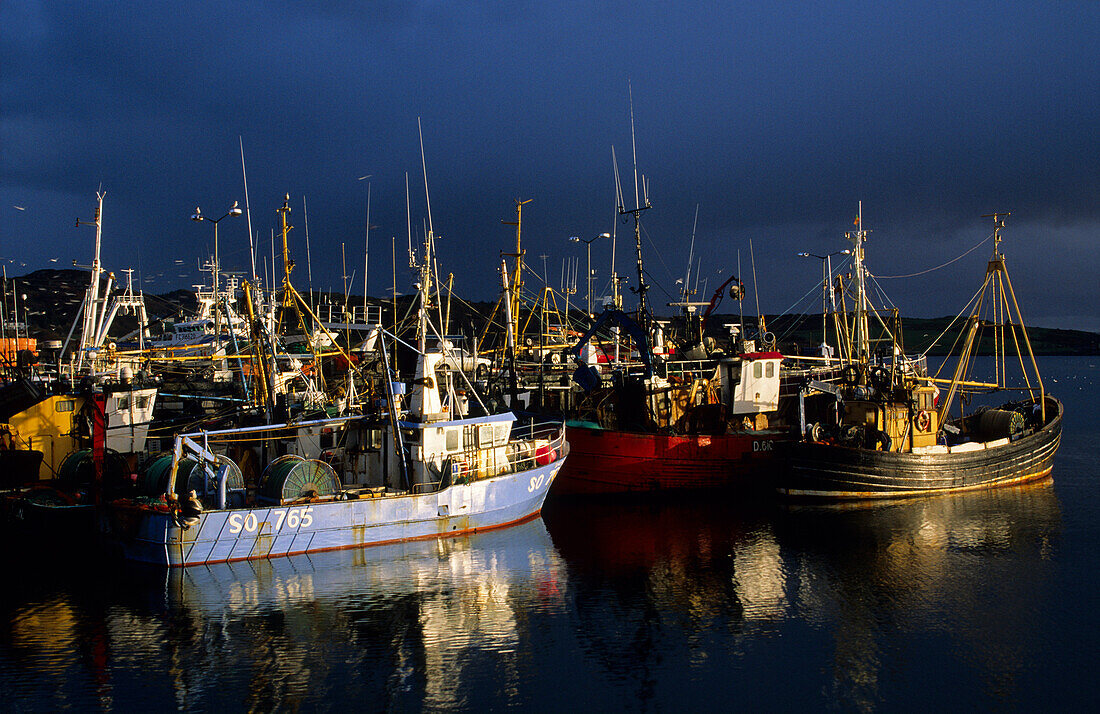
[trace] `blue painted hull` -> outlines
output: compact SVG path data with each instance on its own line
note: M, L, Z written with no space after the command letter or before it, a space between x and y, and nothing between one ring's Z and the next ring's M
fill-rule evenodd
M185 566L275 557L457 535L517 524L538 515L550 486L564 462L564 456L551 463L528 470L451 486L435 492L273 506L205 511L195 524L185 528L170 513L144 511L115 515L125 522L115 524L116 541L127 559L165 566Z

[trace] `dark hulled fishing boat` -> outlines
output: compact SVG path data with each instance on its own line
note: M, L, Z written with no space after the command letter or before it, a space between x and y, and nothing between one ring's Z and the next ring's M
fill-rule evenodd
M1019 432L983 441L981 437L951 446L945 444L914 448L907 451L886 451L814 441L791 442L780 447L780 453L785 459L785 475L780 491L786 495L837 498L889 498L930 493L972 490L1028 482L1051 474L1053 458L1060 441L1063 407L1057 399L1046 396L1046 421L1037 418ZM1008 405L976 416L1010 413L1023 416L1022 412L1031 412L1036 404L1028 401L1016 405Z
M926 374L923 360L906 359L900 344L900 325L881 323L891 336L891 357L879 360L871 353L863 251L866 232L861 229L848 234L854 245L855 289L851 342L846 353L848 380L840 387L810 382L804 390L804 399L817 399L816 423L803 422L803 440L781 444L778 453L785 459L778 490L785 495L837 499L886 498L979 489L1021 483L1048 476L1060 441L1063 405L1045 392L1000 248L1000 232L1007 214L994 214L994 253L987 266L985 281L958 341L962 342L950 380ZM961 410L975 399L1006 390L1008 358L1005 347L1015 344L1025 397L951 417L949 409L958 395ZM983 333L992 336L996 377L991 381L974 379L975 355ZM947 385L947 397L939 404L939 384Z

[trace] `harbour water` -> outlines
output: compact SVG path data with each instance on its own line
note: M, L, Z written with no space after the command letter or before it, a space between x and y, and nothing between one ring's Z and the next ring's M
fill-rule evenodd
M1052 482L986 492L870 505L812 506L712 493L653 499L550 500L542 517L517 527L468 537L165 572L97 561L62 549L41 552L6 543L0 592L0 710L242 710L483 711L517 708L536 711L841 711L1078 710L1087 708L1100 631L1100 556L1099 440L1100 358L1043 358L1040 363L1048 389L1066 403L1066 422Z

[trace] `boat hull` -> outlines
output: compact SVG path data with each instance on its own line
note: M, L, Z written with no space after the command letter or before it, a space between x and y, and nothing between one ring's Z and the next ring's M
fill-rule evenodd
M982 489L1031 481L1050 475L1054 456L1060 442L1063 409L1060 401L1048 397L1047 409L1056 411L1042 429L1014 441L1004 439L985 445L971 445L969 450L956 449L943 453L902 453L843 447L831 444L804 442L787 442L776 447L783 464L778 491L787 496L830 499L890 498Z
M112 514L112 538L127 559L159 565L184 566L275 557L431 538L455 536L519 523L539 515L547 491L565 460L561 458L549 464L516 473L455 485L434 492L261 507L205 511L192 526L184 528L171 513L131 507L116 509Z
M655 491L670 489L701 489L751 485L758 482L764 468L772 463L776 442L790 437L786 430L770 430L712 435L677 435L642 433L584 427L567 426L566 438L570 446L570 457L554 485L554 496Z
M43 488L5 494L0 499L0 526L25 542L71 543L75 539L81 539L95 533L95 505L74 503L58 490Z

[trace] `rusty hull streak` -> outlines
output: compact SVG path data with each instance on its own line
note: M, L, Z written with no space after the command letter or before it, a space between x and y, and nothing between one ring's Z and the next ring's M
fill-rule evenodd
M506 528L524 523L539 517L541 513L541 509L518 519L507 522L479 528L470 528L467 520L465 529L461 530L456 529L442 533L372 542L306 550L291 551L284 553L277 553L267 557L271 558L352 549L363 549L372 547L399 543L446 538L452 538ZM205 561L205 564L240 562L257 559L251 556ZM175 563L167 566L171 568L191 567L182 563ZM361 528L366 529L362 525L355 528Z

